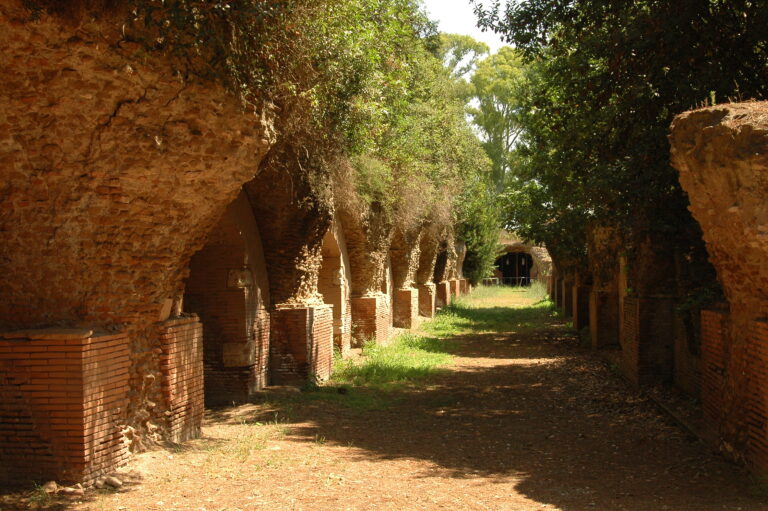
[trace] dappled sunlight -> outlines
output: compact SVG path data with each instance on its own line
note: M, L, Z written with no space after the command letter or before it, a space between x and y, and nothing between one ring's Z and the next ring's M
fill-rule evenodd
M417 334L404 334L387 346L367 345L357 361L338 360L335 377L324 385L267 390L257 403L208 411L201 440L139 458L147 486L176 496L190 492L199 481L185 473L203 470L219 491L234 494L253 487L248 502L286 503L291 491L311 492L321 509L342 508L349 499L374 507L371 495L386 502L390 493L410 502L411 494L426 499L424 509L436 508L428 502L480 502L489 509L546 509L570 511L589 509L624 509L634 511L660 509L657 502L669 503L669 509L694 511L722 508L708 505L716 499L756 504L742 509L762 509L734 475L733 468L690 441L686 433L667 422L645 398L628 390L604 365L579 348L575 334L545 301L522 302L526 291L503 289L481 290L482 307L472 295L443 310L433 322L426 323ZM495 325L516 327L516 331L481 333ZM459 503L456 508L473 508Z

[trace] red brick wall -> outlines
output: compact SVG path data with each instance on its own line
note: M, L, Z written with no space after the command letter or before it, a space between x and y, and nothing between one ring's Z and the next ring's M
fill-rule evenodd
M398 289L394 291L393 323L394 327L411 329L416 326L419 310L419 290L412 288L406 289Z
M701 395L702 405L705 421L711 425L716 425L720 423L722 416L722 395L724 383L726 351L725 342L725 333L728 316L727 311L704 310L701 312L702 332L701 355Z
M52 479L69 482L88 482L120 465L128 456L127 445L122 436L121 425L125 423L130 362L128 337L124 334L94 335L88 330L61 330L51 329L3 334L0 338L0 484L28 484L33 480L39 481Z
M418 286L419 304L419 315L430 318L434 317L436 301L436 286L433 284L423 284Z
M651 383L668 383L672 381L673 373L674 325L674 312L672 299L665 297L635 297L627 296L624 301L624 320L623 337L621 341L625 376L636 385Z
M701 399L705 424L719 445L726 444L730 446L729 454L738 459L744 459L751 470L764 477L768 476L768 322L764 320L752 321L747 332L733 331L730 313L725 310L702 310L701 315ZM729 338L729 331L742 337L736 345Z
M749 337L749 342L746 354L747 358L745 366L749 375L749 384L748 397L744 400L749 404L748 415L748 427L749 433L747 453L747 459L752 469L763 477L768 476L768 321L764 320L753 321Z
M590 330L592 338L592 348L597 349L607 346L619 345L619 298L617 293L602 291L593 289L590 293L589 315L590 321Z
M450 305L451 299L450 282L446 281L436 283L436 307L444 307Z
M313 377L322 380L329 378L332 370L333 352L333 307L329 305L291 307L286 305L278 308L271 313L271 333L270 364L271 380L273 384L281 385L302 383Z
M390 313L389 301L387 296L383 294L379 294L371 296L352 298L352 303L353 339L356 344L360 345L367 340L372 339L377 343L384 344L389 340L391 320Z
M197 314L202 319L204 339L205 401L210 406L246 402L251 395L266 384L266 372L269 347L269 315L266 309L267 282L258 230L247 201L242 195L229 208L209 237L207 245L192 258L184 298L185 311Z
M182 442L200 436L204 411L203 328L197 317L192 317L169 320L160 325L160 340L162 353L160 357L162 376L162 389L168 410L169 439L173 442Z
M450 288L451 296L454 298L461 296L461 281L459 280L452 280L448 282L450 283Z

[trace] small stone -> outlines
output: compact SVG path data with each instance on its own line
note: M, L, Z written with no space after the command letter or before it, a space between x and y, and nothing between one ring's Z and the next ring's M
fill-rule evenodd
M56 482L54 481L51 481L47 482L41 487L45 492L49 494L56 493L58 490L58 486Z
M101 477L94 482L94 487L97 489L103 489L105 486L105 478Z
M73 487L63 487L59 489L58 493L61 494L68 496L78 495L82 495L82 489L80 489Z
M122 487L123 483L121 480L114 476L109 476L104 479L104 483L114 488L118 488Z

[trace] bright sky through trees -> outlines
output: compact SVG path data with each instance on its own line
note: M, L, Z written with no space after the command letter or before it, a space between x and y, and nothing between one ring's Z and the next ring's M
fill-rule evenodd
M473 8L469 0L424 0L424 4L432 19L439 22L439 29L441 32L462 34L469 35L480 41L484 42L489 45L491 51L495 53L504 44L500 37L494 33L489 31L483 32L476 26L477 19L473 12Z

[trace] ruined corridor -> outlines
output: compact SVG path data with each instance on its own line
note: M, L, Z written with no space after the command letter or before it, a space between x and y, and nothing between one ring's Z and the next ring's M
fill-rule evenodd
M449 352L454 358L430 377L415 384L395 386L360 385L338 395L336 388L296 391L281 389L268 392L259 403L208 411L202 438L169 450L155 450L138 455L120 474L125 484L119 491L89 492L79 505L71 501L61 509L84 510L263 509L368 510L434 509L503 510L661 510L696 511L768 509L767 501L745 472L721 458L661 413L653 403L639 394L590 351L579 347L577 336L553 305L531 292L509 288L481 288L422 330L423 334L441 337L438 349Z

